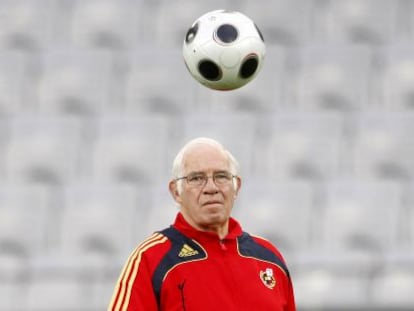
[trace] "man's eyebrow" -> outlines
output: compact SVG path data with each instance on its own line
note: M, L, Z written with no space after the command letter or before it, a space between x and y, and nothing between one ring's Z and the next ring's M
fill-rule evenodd
M202 174L204 175L207 174L201 171L192 171L188 173L187 176L191 175L195 175Z
M201 174L205 175L208 173L201 171L192 171L188 173L187 176L190 175ZM213 171L213 174L222 173L229 173L229 171L224 169L220 170L217 170Z

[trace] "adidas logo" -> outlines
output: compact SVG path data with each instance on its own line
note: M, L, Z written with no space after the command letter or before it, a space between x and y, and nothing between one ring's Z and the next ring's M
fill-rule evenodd
M187 257L197 255L199 252L190 247L188 244L184 244L180 252L179 252L178 256L182 258L183 257Z

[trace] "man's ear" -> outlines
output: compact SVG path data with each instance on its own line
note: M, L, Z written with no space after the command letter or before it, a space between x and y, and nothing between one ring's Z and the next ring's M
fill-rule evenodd
M236 197L241 187L242 183L242 181L240 177L238 176L237 176L234 181L235 197Z
M178 190L177 183L175 180L171 180L169 183L169 190L173 198L176 202L180 204L181 202L181 196Z

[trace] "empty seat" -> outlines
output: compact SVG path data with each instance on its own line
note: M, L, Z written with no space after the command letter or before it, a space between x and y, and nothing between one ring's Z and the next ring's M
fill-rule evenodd
M0 175L3 180L5 179L5 160L6 148L10 138L10 119L8 118L1 118L0 121Z
M98 181L129 183L134 183L146 185L157 181L168 173L166 166L166 162L169 142L170 121L168 117L162 116L152 116L148 115L144 116L107 115L98 120L97 129L97 135L92 145L92 177Z
M388 113L372 112L357 115L355 119L354 130L352 137L353 145L349 154L353 163L353 175L359 178L372 179L383 179L406 180L412 177L414 173L414 140L412 136L408 134L414 132L414 114L409 112L393 113Z
M321 180L342 174L341 170L342 160L342 151L344 147L343 119L340 115L329 113L312 114L304 113L286 113L270 115L264 122L267 129L264 131L263 150L257 152L260 166L261 173L275 180L288 179Z
M26 291L27 285L26 281L16 281L0 280L0 291L2 294L2 299L0 299L0 310L18 311L27 310L25 302L26 302Z
M58 310L67 311L83 310L88 311L95 311L92 307L92 288L78 276L74 275L47 275L37 274L28 285L27 295L27 299L25 303L26 308L21 310L46 311L60 311Z
M324 188L324 202L321 212L319 226L321 235L319 245L334 257L354 258L376 263L397 243L399 232L399 217L401 209L402 190L398 183L388 182L357 182L353 180L327 182ZM369 270L374 266L366 265Z
M117 268L117 273L116 277L112 278L106 278L99 282L94 283L92 289L91 306L94 311L106 310L111 300L114 290L116 284L119 276L119 272L125 262L121 262L123 263Z
M312 241L312 215L314 195L313 190L310 184L303 182L284 182L277 183L264 179L255 180L255 181L247 179L243 184L232 213L239 220L245 230L254 235L258 235L266 238L273 242L282 252L286 256L294 256L295 252L304 251L309 247Z
M0 115L12 115L18 113L24 109L30 109L34 107L34 105L29 104L33 99L33 89L31 85L34 81L30 79L29 62L28 57L21 52L13 51L2 51L0 54Z
M84 115L96 114L101 112L105 109L117 109L117 104L111 101L112 92L115 88L116 84L114 77L113 66L113 60L109 52L92 50L60 49L52 49L42 54L41 62L42 70L39 80L38 92L39 100L39 110L43 113L50 113Z
M187 112L196 108L197 104L195 94L196 83L191 77L185 66L181 50L164 48L155 52L153 48L148 48L140 47L139 49L133 50L128 54L128 68L126 74L124 87L126 108L127 113L151 113L169 115L173 115Z
M321 39L337 42L359 43L372 44L381 44L391 42L395 35L397 35L397 12L398 6L396 2L392 0L374 0L362 1L358 0L342 1L331 0L327 2L326 6L321 10L323 14L318 15L320 28L315 30L315 37Z
M79 120L67 117L57 118L25 115L16 117L11 120L11 128L10 141L7 146L5 158L6 172L6 177L9 182L16 182L58 184L62 183L77 177L79 166L80 155L82 148L82 137L81 128Z
M53 30L56 29L58 19L54 19L57 15L57 2L49 0L35 0L31 1L23 0L6 0L1 2L0 9L1 20L0 25L0 45L4 48L27 50L31 51L44 48L49 44L53 34Z
M372 302L372 305L378 308L392 310L410 310L414 305L414 298L412 294L412 290L414 287L414 266L413 262L414 256L411 256L410 261L403 262L391 261L387 262L384 266L372 279L370 289L370 298Z
M76 46L108 48L111 49L128 48L133 47L136 43L141 27L148 26L140 24L141 13L139 9L139 1L123 0L119 1L103 0L84 0L80 1L75 1L71 18L71 33L72 41Z
M255 22L262 33L266 42L270 44L295 45L305 43L309 38L311 27L312 2L305 2L298 0L293 1L279 0L267 0L265 1L261 1L259 5L253 1L246 1L242 7L242 13L246 14Z
M409 238L410 244L413 248L414 246L414 203L414 198L412 198L412 201L410 201L412 205L411 205L407 208L409 223L408 221L409 234ZM412 185L411 187L414 191L414 187ZM412 191L411 193L413 193Z
M320 45L307 47L300 50L298 58L299 64L297 83L298 83L297 94L299 109L310 110L334 110L345 111L366 109L368 98L372 63L371 51L366 47L359 46L333 45L326 45Z
M298 308L305 310L363 310L368 304L368 290L369 278L363 274L346 264L340 265L332 265L325 263L321 264L302 265L299 269L292 271L292 276L294 283L296 301Z
M133 232L136 221L137 213L145 213L145 206L138 206L138 196L136 190L129 186L103 185L81 185L66 186L63 193L61 214L58 220L59 238L55 254L62 259L62 262L76 258L75 264L81 267L91 265L90 270L101 266L100 264L107 265L127 256L131 250L135 246Z
M43 187L33 186L22 186L0 185L0 280L10 280L15 281L27 278L27 270L32 259L48 251L50 244L50 224L53 220L50 213L51 193Z
M377 79L378 83L377 89L380 96L380 101L384 109L390 111L401 111L414 109L414 89L413 85L414 77L414 48L409 44L403 45L399 44L395 44L381 50L383 59L381 69L382 69L381 73Z

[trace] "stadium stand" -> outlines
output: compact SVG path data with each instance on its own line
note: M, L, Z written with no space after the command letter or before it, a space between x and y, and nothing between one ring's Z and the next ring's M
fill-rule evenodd
M414 266L414 156L413 73L414 3L406 0L277 0L255 1L75 0L2 0L0 7L0 311L103 310L110 299L115 281L128 254L144 237L172 222L176 209L167 188L173 157L183 143L196 136L210 136L224 142L240 161L243 184L234 212L246 229L271 240L283 250L289 264L295 287L298 310L397 311L413 310ZM263 33L267 50L264 67L255 80L239 90L223 92L209 90L198 83L187 72L181 54L185 32L200 15L215 9L239 10L252 18Z

